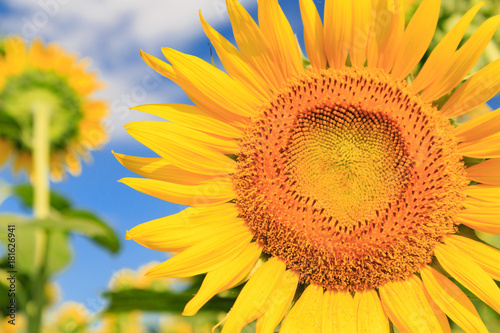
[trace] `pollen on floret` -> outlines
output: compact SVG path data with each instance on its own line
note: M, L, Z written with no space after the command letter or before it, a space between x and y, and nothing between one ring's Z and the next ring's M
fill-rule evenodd
M467 182L463 163L448 121L433 107L409 91L404 83L397 82L379 70L347 68L340 70L307 71L278 92L248 127L240 145L238 170L233 176L236 201L241 217L245 219L266 253L281 258L289 268L297 272L303 283L315 283L331 290L361 291L409 276L431 261L434 247L457 228L455 217L461 207Z

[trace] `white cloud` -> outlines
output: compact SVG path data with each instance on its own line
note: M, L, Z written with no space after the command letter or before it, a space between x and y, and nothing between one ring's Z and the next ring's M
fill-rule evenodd
M194 49L193 43L204 36L199 19L199 9L210 24L216 28L220 28L229 24L224 0L122 0L4 0L10 9L9 15L1 17L2 26L0 31L4 34L18 34L29 40L40 35L47 41L58 41L67 51L77 52L81 55L90 57L100 74L100 78L107 83L107 90L97 95L108 100L111 106L111 116L108 122L111 126L113 139L122 139L124 131L119 129L123 124L138 118L144 119L145 115L131 111L125 111L128 107L139 104L165 102L187 102L180 89L165 79L157 82L161 77L147 68L139 57L139 48L159 57L161 47L166 46L176 48L188 53ZM256 0L239 1L248 8L256 6Z
M111 29L123 20L127 21L124 31L131 38L155 40L162 38L176 41L189 39L194 35L201 33L199 22L198 10L200 10L206 19L216 26L227 22L227 13L224 0L188 0L184 1L174 0L130 0L126 1L112 0L6 0L8 7L22 11L24 15L18 24L22 33L28 38L34 33L50 31L52 27L60 28L62 22L68 22L72 24L73 28L77 27L79 22L87 22L82 28L92 31L97 28L103 30ZM240 2L245 5L254 5L256 0L246 0Z

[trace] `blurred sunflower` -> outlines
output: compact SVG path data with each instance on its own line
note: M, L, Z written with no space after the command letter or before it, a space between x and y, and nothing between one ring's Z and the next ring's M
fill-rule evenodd
M468 11L434 49L414 80L412 72L429 46L438 20L440 1L423 0L406 27L404 7L395 1L325 1L324 25L312 0L300 0L306 48L310 64L304 67L297 40L277 0L258 1L259 26L236 0L226 1L238 49L201 19L202 24L227 73L196 57L166 48L161 49L171 65L144 53L144 60L153 68L182 87L195 105L169 104L139 106L135 109L163 117L171 122L142 121L127 125L130 134L161 157L145 158L115 154L122 164L146 179L126 178L121 181L137 190L174 203L191 206L180 213L145 223L130 230L126 237L152 249L179 253L147 273L155 277L181 277L207 273L200 290L184 309L184 315L193 315L214 295L247 280L226 320L222 332L237 332L256 319L257 332L272 332L281 323L280 332L389 332L391 325L404 332L449 332L448 317L467 332L488 332L468 296L456 285L455 280L500 313L500 290L493 280L500 280L500 252L477 239L473 229L499 235L500 147L500 110L480 115L455 128L449 121L484 104L500 90L500 58L463 81L500 25L500 15L489 19L459 48L464 33L483 2ZM464 157L487 161L468 167Z
M82 304L74 302L66 302L59 307L54 315L53 320L43 328L43 332L52 333L84 333L89 331L89 327L91 320L91 316L87 308Z
M211 332L211 327L207 326L197 331L194 326L188 323L177 317L166 317L161 318L159 332L164 333L182 333Z
M163 279L144 275L152 268L158 265L158 262L151 262L140 267L137 271L127 268L122 269L114 273L109 282L108 287L111 292L133 289L155 290L160 291L169 289L169 283Z
M24 169L31 173L32 167L32 153L33 113L38 104L50 110L50 163L51 175L54 180L60 180L64 175L65 169L75 176L81 172L80 157L89 158L88 149L98 149L107 139L107 135L101 123L107 112L106 102L93 99L89 96L102 86L101 82L97 81L95 73L86 71L89 63L86 59L78 61L75 55L67 54L55 43L45 45L38 39L28 48L21 38L11 37L4 40L4 57L0 57L0 166L12 155L14 159L14 172Z
M149 332L146 327L142 323L143 317L140 311L134 311L130 312L108 313L103 313L101 316L101 324L99 328L95 329L94 333L144 333Z
M8 316L4 317L0 323L0 333L21 333L25 332L26 328L26 319L24 315L19 313L20 314L16 314L15 325L13 325L11 320L13 319Z

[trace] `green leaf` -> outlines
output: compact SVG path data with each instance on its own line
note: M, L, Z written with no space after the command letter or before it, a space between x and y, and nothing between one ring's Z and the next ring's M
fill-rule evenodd
M6 316L9 314L9 310L10 300L15 298L16 304L16 313L23 312L28 300L27 296L27 292L24 285L26 282L26 277L20 274L16 273L15 276L15 294L8 295L13 292L10 288L10 277L12 273L6 272L8 271L4 269L0 269L0 295L4 295L0 299L0 313L2 316ZM4 263L0 263L0 267L1 265Z
M311 63L309 59L303 56L302 57L302 64L304 69L306 69L310 67L311 67Z
M33 260L35 238L35 234L33 230L23 228L25 223L26 225L27 219L21 215L9 214L0 215L0 240L8 246L14 251L15 259L15 267L12 268L31 276L34 273ZM14 225L14 230L12 230L14 237L8 237L10 238L14 238L14 241L10 242L7 236L10 231L7 229ZM23 246L19 246L19 242L23 244Z
M173 293L169 291L156 291L136 289L126 290L116 292L108 292L103 295L109 299L109 305L105 312L121 312L137 310L148 311L168 312L178 314L182 312L185 306L193 297L193 293ZM219 296L215 296L199 311L229 311L234 304L235 298L224 298Z
M473 158L465 156L464 155L463 160L464 164L469 168L480 163L484 162L487 159L481 158Z
M117 235L114 230L98 217L90 212L81 210L69 210L62 214L53 214L50 219L40 220L32 222L35 225L46 230L55 231L78 233L89 238L91 240L115 254L120 248L120 242Z
M64 232L58 231L49 231L49 241L47 261L47 274L52 276L52 274L60 271L64 268L71 262L72 256L72 250L71 245L68 234Z
M20 199L24 206L28 208L33 208L33 201L34 195L32 186L27 184L22 184L24 185L19 185L14 187L13 191L15 196L16 196ZM67 210L71 208L71 202L62 195L52 191L50 193L50 206L55 210L61 212Z
M62 230L56 230L56 228L48 228L45 226L55 224L53 220L31 221L19 215L0 215L0 236L2 241L7 241L7 225L14 225L16 230L12 231L15 235L14 247L15 251L15 269L20 272L29 276L34 276L35 272L35 254L40 251L43 244L40 244L41 238L47 237L48 247L46 271L49 275L61 270L68 265L72 258L68 233Z
M29 276L34 276L36 272L36 268L34 264L35 252L37 249L37 243L38 243L36 234L37 232L36 228L29 226L29 223L25 223L21 224L16 224L16 260L15 264L18 271L22 272ZM44 232L43 230L39 229L38 232Z
M27 217L17 214L1 214L0 217L0 237L1 235L0 241L2 241L6 240L7 228L8 225L16 225L20 223L24 223L27 221Z
M120 241L115 231L102 220L98 217L90 212L77 210L69 210L62 214L53 213L51 217L47 219L30 221L18 215L0 215L0 231L1 241L6 239L7 225L11 224L20 225L22 230L23 244L29 244L33 244L33 231L24 229L28 224L30 229L35 229L46 230L50 232L78 233L87 237L97 244L113 253L117 253L120 248ZM32 251L27 245L22 251ZM32 261L26 261L27 264Z
M90 212L81 210L73 210L70 201L63 196L54 192L50 192L50 199L51 207L60 214L53 213L50 219L42 221L37 221L38 226L42 227L47 230L51 229L69 232L76 232L86 236L99 245L114 253L118 252L120 248L120 242L118 237L114 230L101 219ZM18 185L13 189L14 195L16 195L26 207L33 208L33 188L29 185Z
M47 249L46 274L49 276L60 271L70 263L72 258L72 251L68 234L64 232L56 230L51 231L47 231L39 227L34 222L22 224L18 228L20 237L19 241L22 245L17 246L19 256L16 262L19 271L25 272L32 277L35 272L34 262L36 252L40 251L40 247L43 246L40 242L41 234L46 233L43 237L47 237L48 246Z
M97 216L90 212L81 210L70 210L61 215L66 225L70 225L70 231L81 233L89 238L97 244L114 253L118 252L120 248L120 241L116 232L105 222Z

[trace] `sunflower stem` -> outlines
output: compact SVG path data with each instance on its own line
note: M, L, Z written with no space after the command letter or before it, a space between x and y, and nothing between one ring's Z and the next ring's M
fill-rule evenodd
M50 207L49 157L50 157L50 107L42 103L33 104L33 120L34 124L33 137L33 166L34 174L32 179L34 190L34 216L35 220L45 219L49 217ZM49 241L48 243L48 231L40 229L36 231L36 237L34 259L34 263L35 273L33 281L33 301L32 306L28 308L29 324L29 333L40 333L44 302L44 288L47 281L47 276L46 271Z
M50 116L50 109L47 105L40 103L34 105L33 109L34 113L33 153L34 173L34 216L38 219L43 219L48 217L50 208L49 195L49 167L50 145L49 139Z

